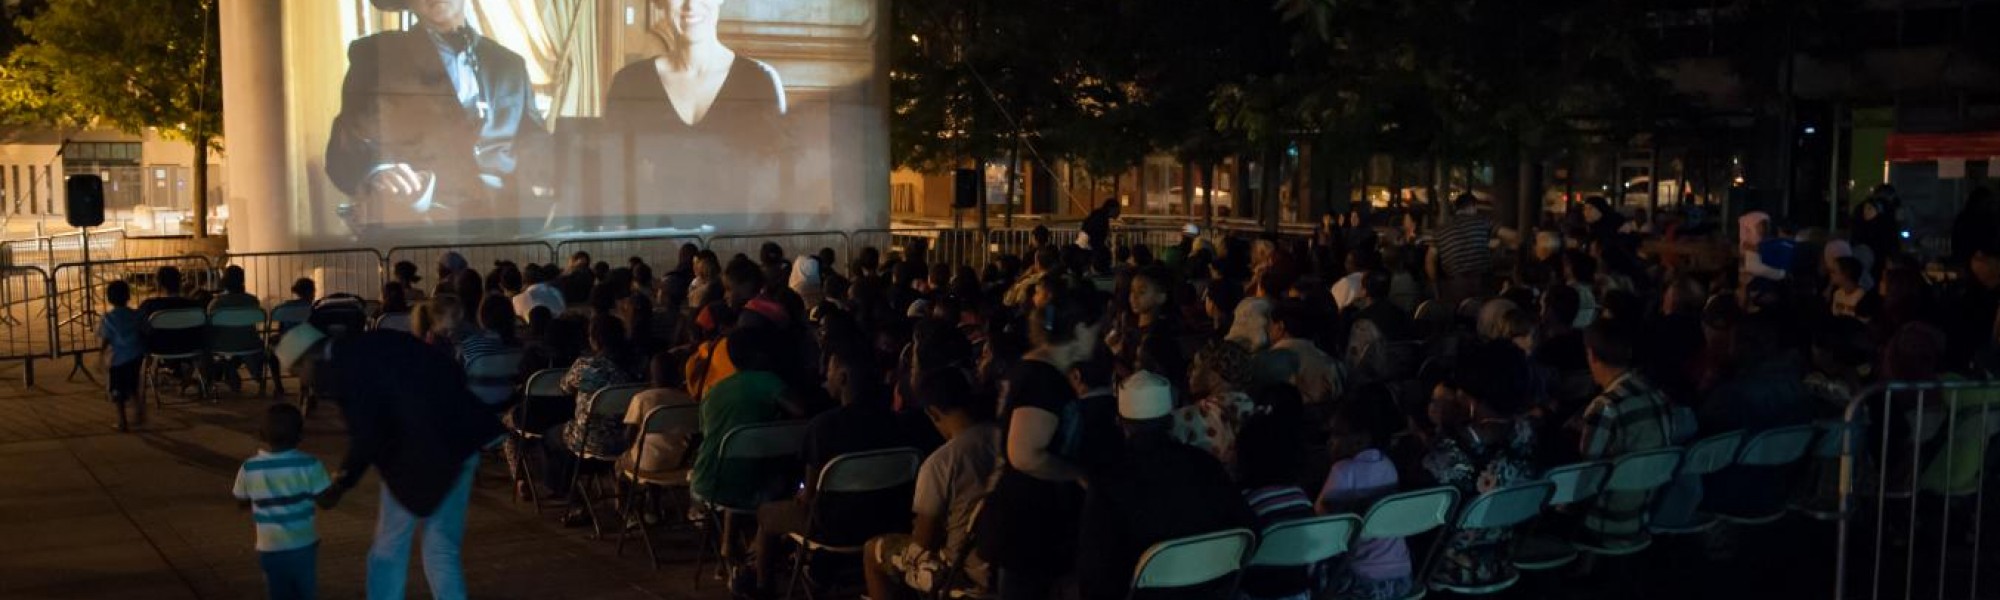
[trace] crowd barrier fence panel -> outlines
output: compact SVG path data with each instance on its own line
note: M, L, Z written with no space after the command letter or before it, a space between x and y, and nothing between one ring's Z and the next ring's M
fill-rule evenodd
M1033 228L990 229L987 235L987 250L989 254L1010 255L1021 255L1034 245ZM1058 246L1074 244L1079 237L1080 231L1071 223L1049 228L1050 243Z
M61 263L80 262L84 260L83 244L86 237L81 231L4 242L5 259L9 265L31 265L49 268ZM93 260L111 260L124 258L124 230L120 228L89 231L87 238L90 246L89 258Z
M850 248L850 239L847 233L838 231L814 231L810 232L783 232L728 234L711 236L708 241L708 249L714 252L725 266L735 254L742 254L754 261L758 259L761 246L766 242L778 243L788 258L811 253L815 254L822 248L832 248L838 251Z
M235 254L222 256L217 263L217 269L233 266L241 267L245 271L246 291L257 296L267 310L291 298L291 286L299 278L313 279L320 297L335 293L347 293L370 299L379 299L383 282L388 280L384 255L373 248L348 249Z
M530 264L550 264L559 261L555 246L544 242L515 242L511 243L449 244L393 247L384 254L387 268L392 269L396 262L409 261L416 265L419 273L429 285L436 285L438 260L447 252L456 252L465 258L469 266L483 273L489 271L497 261L509 261L524 267ZM367 298L372 294L356 293ZM388 272L393 276L393 270Z
M0 266L0 361L22 361L24 384L30 387L34 386L34 360L54 356L53 328L53 314L49 309L49 301L52 297L52 282L47 271L37 266Z
M213 257L226 253L226 238L218 237L196 238L190 235L154 236L135 236L127 234L122 240L121 254L111 258L147 258L184 256L195 255ZM93 244L92 260L102 260ZM93 232L93 243L97 233ZM80 262L80 260L64 262Z
M96 329L100 316L108 307L103 298L104 286L112 281L124 280L132 286L132 307L163 293L154 277L158 268L170 266L178 268L184 275L183 290L197 290L199 275L213 272L213 262L205 256L179 256L175 257L137 258L60 264L50 272L47 300L43 303L53 330L53 357L76 355L97 350L100 345L96 336Z
M605 261L615 266L624 266L630 257L639 257L652 266L657 278L675 267L680 247L684 244L693 244L699 249L707 248L707 242L698 236L681 236L641 237L563 241L555 246L554 252L559 259L565 260L576 252L581 251L589 253L595 261Z
M926 261L931 264L979 267L987 255L977 229L956 229L948 227L906 227L889 229L865 229L854 232L848 258L855 256L864 248L873 247L885 254L892 252L908 253L920 243L926 248Z
M1150 247L1157 257L1160 250L1179 244L1184 237L1184 233L1180 227L1145 226L1147 227L1134 227L1114 228L1111 234L1113 246L1121 245L1133 246L1144 245Z
M1837 600L1852 598L1978 598L1982 588L1992 590L1992 582L1981 579L2000 570L1987 568L1994 543L1983 520L1987 503L2000 499L1988 489L1998 482L1988 476L1994 457L1992 438L2000 429L2000 381L1944 381L1882 383L1856 395L1846 408L1839 433L1838 500L1834 514L1838 519L1834 595Z

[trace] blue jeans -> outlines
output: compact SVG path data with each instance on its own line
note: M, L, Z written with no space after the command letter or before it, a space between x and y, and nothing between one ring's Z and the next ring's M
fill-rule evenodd
M386 485L382 487L377 529L368 555L367 596L370 600L398 600L404 597L409 568L411 543L419 527L423 529L422 554L424 571L432 596L439 600L464 600L467 594L460 556L460 549L465 530L468 506L474 472L478 465L479 455L475 452L465 463L453 486L435 512L430 517L420 517L412 513L395 499Z
M316 563L318 542L307 546L283 551L259 552L259 561L266 578L268 597L274 600L312 600L316 595Z

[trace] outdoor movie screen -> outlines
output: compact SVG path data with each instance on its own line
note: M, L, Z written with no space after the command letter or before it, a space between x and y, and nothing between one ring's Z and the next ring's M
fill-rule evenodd
M294 226L308 238L398 243L493 241L596 235L848 229L885 225L888 178L884 0L323 0L287 5L286 65L293 69L289 106L294 148Z

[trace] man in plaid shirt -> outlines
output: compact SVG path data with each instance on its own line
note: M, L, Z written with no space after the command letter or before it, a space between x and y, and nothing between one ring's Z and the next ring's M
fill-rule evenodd
M1665 395L1634 368L1635 333L1613 321L1602 321L1590 328L1585 337L1589 369L1593 378L1602 390L1581 414L1581 454L1585 460L1612 460L1629 453L1660 448L1671 444L1671 411ZM1627 542L1643 533L1643 518L1649 494L1641 492L1607 492L1585 518L1585 529L1600 543L1616 544Z

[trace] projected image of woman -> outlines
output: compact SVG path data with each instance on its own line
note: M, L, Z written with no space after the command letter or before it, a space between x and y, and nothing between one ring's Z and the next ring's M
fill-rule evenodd
M767 64L738 54L716 38L723 0L649 0L652 31L662 41L665 51L657 57L625 66L615 75L607 94L605 118L609 134L624 141L622 152L628 163L625 196L631 210L648 215L718 213L736 214L777 202L775 180L787 103L781 77ZM685 221L670 224L684 227L699 224Z

